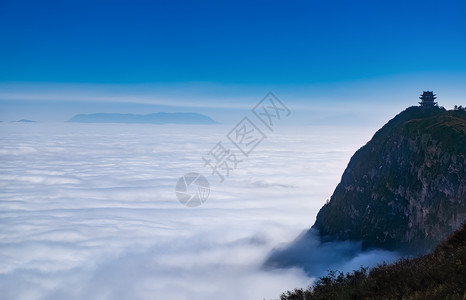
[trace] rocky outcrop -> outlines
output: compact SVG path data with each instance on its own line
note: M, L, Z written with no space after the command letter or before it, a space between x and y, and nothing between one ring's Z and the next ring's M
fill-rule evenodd
M313 228L318 229L323 240L363 240L363 248L402 249L423 252L429 250L460 226L466 218L466 111L449 111L436 107L428 109L417 107L410 107L398 115L377 132L369 142L355 153L343 175L330 200L319 212Z

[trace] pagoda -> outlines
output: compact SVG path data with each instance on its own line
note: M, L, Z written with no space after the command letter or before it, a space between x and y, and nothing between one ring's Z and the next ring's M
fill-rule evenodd
M435 102L436 96L433 92L434 91L424 91L420 98L421 100L422 101L418 103L423 107L428 107L428 108L432 107L437 106L437 102Z

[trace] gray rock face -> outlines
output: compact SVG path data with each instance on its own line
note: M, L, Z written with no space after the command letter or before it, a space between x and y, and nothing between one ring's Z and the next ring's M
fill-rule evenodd
M466 218L466 111L448 111L436 107L428 109L417 107L410 107L398 115L377 132L371 140L354 154L330 200L319 212L313 228L318 229L323 240L363 240L363 248L379 247L378 248L426 252L460 226Z

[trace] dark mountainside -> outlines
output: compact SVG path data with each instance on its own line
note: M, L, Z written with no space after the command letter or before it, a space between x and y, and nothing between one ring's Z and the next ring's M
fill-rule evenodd
M77 115L71 118L68 122L91 123L123 123L146 124L219 124L209 117L198 113L168 113L160 112L151 114L144 115L130 114L109 113L81 114Z
M322 241L345 240L358 240L363 242L363 249L376 248L391 250L404 250L417 253L425 253L460 226L466 218L466 111L462 110L449 111L435 106L431 108L411 107L400 113L379 130L368 143L354 154L331 198L320 210L313 228L319 230Z
M306 290L300 289L289 291L281 295L280 300L306 300L323 299L327 300L336 299L409 299L413 300L436 299L446 299L457 300L466 299L466 223L452 235L435 248L432 253L413 259L402 259L393 264L377 266L369 271L364 268L345 275L341 273L331 272L326 276L321 278L312 286Z

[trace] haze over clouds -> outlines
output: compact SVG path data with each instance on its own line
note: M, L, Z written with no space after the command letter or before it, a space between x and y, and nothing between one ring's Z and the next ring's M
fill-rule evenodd
M349 123L360 125L375 125L380 126L388 119L410 105L417 105L418 95L425 89L434 89L438 95L440 105L450 108L462 102L461 98L466 92L463 85L466 75L461 73L438 73L424 75L417 74L390 76L376 79L364 79L333 83L283 84L267 84L257 85L198 82L191 83L139 84L114 84L28 83L0 82L0 120L5 121L28 119L44 122L60 122L65 121L77 114L110 113L129 113L142 114L162 112L194 112L205 114L222 123L229 124L237 122L237 116L244 114L270 90L287 103L293 110L293 119L289 121L296 125L341 125Z
M372 135L371 128L335 128L329 127L283 128L277 133L271 134L222 184L204 168L201 156L211 149L232 128L216 125L206 126L83 124L65 124L61 125L6 123L0 125L1 138L0 265L0 287L3 299L240 299L276 298L284 290L309 284L312 280L300 268L264 269L262 265L272 249L285 245L314 223L316 212L333 191L352 153ZM186 208L176 200L174 189L177 179L186 172L200 172L206 175L213 189L208 201L199 208ZM353 265L369 262L363 259Z

